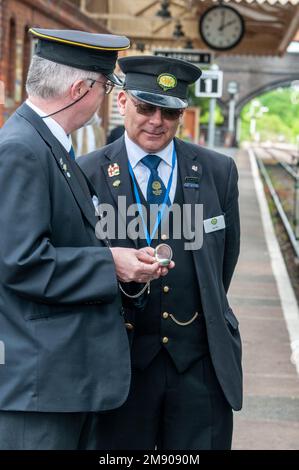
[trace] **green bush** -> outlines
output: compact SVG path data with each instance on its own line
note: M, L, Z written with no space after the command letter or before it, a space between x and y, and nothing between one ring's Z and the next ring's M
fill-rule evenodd
M259 101L261 107L267 107L269 111L260 115L262 116L256 118L256 132L259 132L260 141L264 141L269 140L274 141L283 141L296 144L299 133L299 104L293 101L294 91L292 88L279 88L254 98ZM251 140L252 136L250 133L250 123L251 119L250 110L255 109L258 115L258 108L252 108L252 100L243 107L241 114L241 142L245 140Z

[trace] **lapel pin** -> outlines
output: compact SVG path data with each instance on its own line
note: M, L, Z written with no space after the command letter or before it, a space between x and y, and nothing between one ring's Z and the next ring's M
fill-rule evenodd
M69 171L67 170L69 170L67 165L61 157L59 160L59 162L61 167L64 172L68 178L71 178L71 175Z
M118 188L120 186L121 182L118 178L117 180L113 181L112 185L114 186L112 187Z
M186 188L193 188L198 189L199 187L199 178L197 177L185 177L185 181L184 186Z
M110 164L108 168L108 176L111 177L118 176L120 173L120 169L118 164L116 163L112 163L114 164Z

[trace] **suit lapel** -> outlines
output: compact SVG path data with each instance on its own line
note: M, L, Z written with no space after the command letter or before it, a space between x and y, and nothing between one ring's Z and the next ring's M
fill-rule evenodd
M191 153L186 154L186 150L184 147L184 143L175 139L175 146L177 154L178 176L181 180L183 190L184 204L188 204L193 206L195 204L199 204L202 199L201 183L202 173L202 165L199 163L197 154L191 150ZM196 182L198 185L198 188L188 187L188 177L197 178ZM192 211L191 222L190 226L192 231L196 230L195 229L195 222L194 211Z
M195 224L195 217L194 204L205 204L205 197L202 189L204 176L199 154L191 149L182 142L176 139L175 140L177 155L178 167L179 171L178 174L181 179L184 197L184 204L189 204L192 206L191 215L191 221L188 221L188 225L193 233L198 229ZM203 246L197 250L192 250L192 254L196 270L199 286L204 285L206 267L209 262L207 249L206 251ZM187 177L198 177L198 188L191 188L185 185ZM187 236L191 236L190 232ZM186 149L189 153L186 153Z
M130 174L128 168L128 159L124 139L123 137L117 141L117 145L114 146L113 150L108 149L105 154L106 159L102 164L102 171L103 171L105 180L114 200L116 205L118 204L118 196L126 196L127 201L127 205L132 204L135 202L133 197Z
M128 158L124 138L122 137L116 141L114 146L107 149L105 155L105 159L101 166L104 178L112 196L119 215L118 222L122 224L122 231L126 230L127 235L132 241L135 247L138 248L137 240L133 239L127 231L127 226L134 218L134 216L127 216L127 210L131 205L136 203L133 194L131 180L128 167ZM118 227L119 232L121 227Z
M30 107L24 104L17 110L17 113L30 122L30 123L40 135L47 145L51 148L51 152L59 168L71 190L84 216L94 229L98 219L95 215L95 211L90 197L85 194L81 184L80 183L80 177L77 173L81 171L77 164L68 158L68 153L50 131L46 125L42 120Z

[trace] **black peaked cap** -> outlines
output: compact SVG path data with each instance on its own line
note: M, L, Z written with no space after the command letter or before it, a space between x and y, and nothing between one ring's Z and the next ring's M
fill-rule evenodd
M202 74L201 70L196 66L186 61L166 57L156 56L131 56L120 58L118 62L121 69L125 74L125 80L124 89L130 91L130 93L140 100L162 107L177 108L184 108L188 106L187 97L187 93L188 85L195 82Z
M101 34L72 30L61 30L32 28L29 30L38 40L35 51L36 55L54 62L84 70L101 73L115 84L121 85L122 81L113 73L117 58L118 51L125 50L130 47L130 40L124 36L118 36L110 34Z

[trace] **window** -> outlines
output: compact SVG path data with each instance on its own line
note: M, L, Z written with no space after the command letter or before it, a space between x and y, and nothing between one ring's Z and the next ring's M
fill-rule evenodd
M16 67L16 25L15 20L11 17L9 24L9 44L8 57L9 57L7 73L7 97L14 100L15 94L15 89Z

